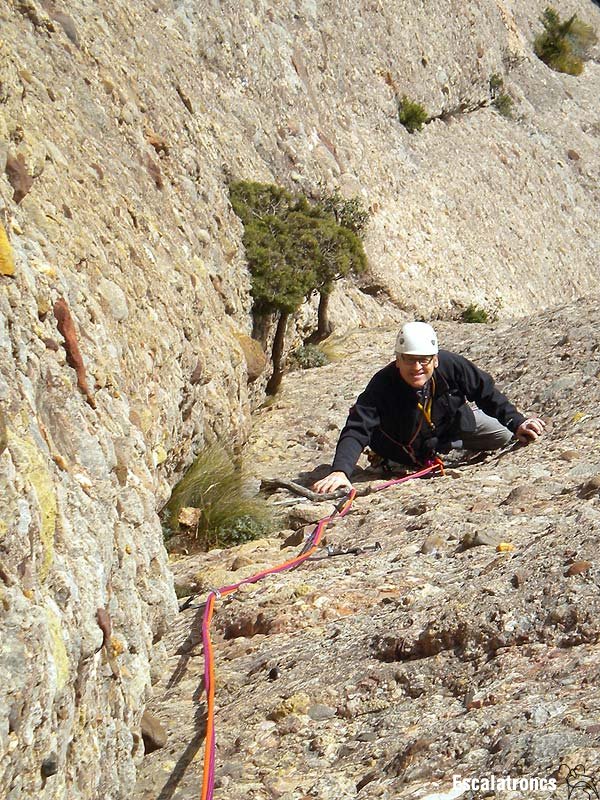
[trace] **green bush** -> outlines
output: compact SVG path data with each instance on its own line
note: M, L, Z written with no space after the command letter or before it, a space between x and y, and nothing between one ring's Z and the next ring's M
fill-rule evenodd
M398 114L400 123L411 133L421 130L430 117L422 105L411 101L406 95L398 102Z
M303 369L310 369L326 365L329 361L326 355L320 347L312 344L306 344L296 349L292 354L292 360L296 363Z
M493 73L489 79L489 86L490 94L492 98L496 97L496 96L504 86L504 81L501 75L497 73Z
M573 75L579 75L583 70L583 63L587 58L591 47L598 40L593 27L578 19L576 13L562 23L556 9L547 6L540 19L545 30L534 39L534 53L553 70Z
M488 313L482 308L473 303L471 303L461 314L461 321L468 323L487 323L489 319Z
M500 93L493 99L492 104L499 114L508 119L513 119L514 102L511 96L506 93Z
M218 540L220 546L231 546L254 540L268 535L271 531L271 527L264 519L260 519L251 514L248 514L237 517L229 522L224 523L218 530Z
M504 79L499 73L493 73L489 79L489 90L492 106L503 116L509 119L513 118L514 99L508 93L504 91Z
M174 488L171 497L162 512L162 517L166 538L177 532L179 527L178 518L181 509L187 507L198 508L201 512L197 528L192 532L197 548L205 550L216 547L231 546L264 535L269 531L271 519L268 505L263 498L251 495L240 469L236 467L228 453L219 446L211 446L203 450L178 484Z

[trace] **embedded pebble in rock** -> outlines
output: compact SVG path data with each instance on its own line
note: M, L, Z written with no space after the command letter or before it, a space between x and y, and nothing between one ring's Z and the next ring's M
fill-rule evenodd
M300 503L288 512L288 523L291 528L298 528L304 526L308 523L315 523L320 519L323 514L323 509L321 505L313 503Z
M566 571L565 575L568 576L580 575L580 574L588 572L592 567L592 562L583 560L582 561L578 561L570 565Z
M507 497L503 502L504 505L509 505L518 506L519 508L523 508L531 502L536 495L536 491L534 487L526 486L518 486L512 489Z
M490 546L495 547L499 544L499 539L497 535L491 534L484 531L467 532L462 538L460 543L462 548L467 549L474 547L485 546Z
M574 450L568 450L561 453L559 457L563 460L568 461L575 461L581 456L578 452Z
M312 719L317 721L322 720L330 719L336 715L336 710L332 708L322 704L317 704L308 708L308 716Z
M254 563L252 559L248 556L243 554L235 557L231 564L230 569L234 572L244 567L248 567Z
M296 546L300 544L304 541L306 533L312 532L313 526L308 526L305 528L300 528L296 531L288 536L283 540L282 547L292 547Z
M592 478L581 486L579 492L579 496L583 499L589 499L600 496L600 476L598 475Z
M142 715L141 726L141 731L144 742L145 752L150 753L165 746L167 740L167 736L166 732L158 720L147 711Z
M426 538L421 547L421 552L425 554L435 553L439 551L444 547L445 542L442 536L438 534L432 534Z
M117 320L125 320L129 315L127 300L126 296L122 289L115 283L106 279L102 279L98 285L98 292L105 301L112 316Z

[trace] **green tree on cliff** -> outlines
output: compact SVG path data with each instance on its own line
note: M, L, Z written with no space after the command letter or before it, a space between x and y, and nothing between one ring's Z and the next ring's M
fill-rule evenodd
M308 339L312 342L318 342L330 335L332 329L328 317L328 305L335 281L352 274L360 274L367 270L367 260L361 237L368 223L369 215L358 198L345 199L336 191L333 195L326 195L309 213L316 221L314 233L319 243L319 260L316 266L318 281L319 301L317 331Z
M534 39L534 50L537 56L553 70L573 75L579 75L583 70L583 62L588 57L589 49L598 40L593 27L578 19L576 13L565 21L561 21L559 15L553 7L547 7L540 18L545 30Z
M366 267L366 259L360 238L354 232L337 222L335 214L319 205L311 205L304 196L295 196L278 186L235 180L229 187L232 207L244 224L243 242L251 276L254 319L274 314L278 316L272 351L273 374L267 385L267 391L272 394L278 390L283 374L282 361L288 319L314 290L320 291L318 335L322 339L328 334L327 305L334 281L352 271L363 271Z
M278 313L277 325L272 347L273 373L267 385L267 391L273 395L279 387L283 374L282 361L287 323L290 316L300 307L305 297L316 287L316 274L313 266L317 257L316 246L292 211L296 204L295 198L280 187L249 182L233 182L230 186L230 196L233 208L244 224L243 242L251 276L251 290L255 318Z

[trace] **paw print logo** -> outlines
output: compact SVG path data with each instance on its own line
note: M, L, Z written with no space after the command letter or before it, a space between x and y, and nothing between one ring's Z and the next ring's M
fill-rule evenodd
M600 800L600 793L594 778L586 774L586 770L584 766L580 764L572 768L570 768L566 777L566 782L568 790L567 800Z

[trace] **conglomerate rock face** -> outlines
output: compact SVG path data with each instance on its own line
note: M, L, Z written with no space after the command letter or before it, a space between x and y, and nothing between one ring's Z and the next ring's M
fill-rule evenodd
M359 286L347 284L331 300L337 331L393 323L404 314L449 316L472 301L509 317L598 290L598 62L591 60L579 78L554 73L533 56L531 46L545 2L447 1L432 8L416 3L253 2L8 0L0 5L0 458L0 794L9 798L128 798L141 754L140 717L164 663L163 635L174 613L175 598L157 514L176 479L205 442L217 439L239 449L249 435L251 409L261 400L268 374L252 340L251 300L238 220L229 207L227 184L230 177L270 181L314 195L319 186L360 197L373 214L365 244L373 273ZM403 94L423 104L435 120L413 136L398 123L397 102ZM498 74L515 101L515 118L505 119L489 104L490 76ZM289 328L290 346L315 323L314 297ZM561 7L600 28L598 7L578 0Z
M600 476L598 400L600 314L596 298L510 325L493 326L438 324L442 345L465 354L491 373L524 412L541 414L549 426L543 440L474 462L455 452L447 456L446 476L415 480L355 499L351 512L326 529L324 543L335 550L359 548L359 553L325 558L326 548L301 567L244 587L217 602L211 631L215 650L217 767L215 798L230 799L371 798L437 800L491 796L506 800L549 797L565 800L579 765L592 778L600 776L598 748L600 605L597 544L600 533ZM169 635L169 665L152 705L168 733L166 748L146 757L140 771L136 800L167 796L192 800L201 784L204 715L200 601L211 588L226 587L295 556L317 520L333 512L331 502L310 503L280 489L271 499L286 515L280 535L225 551L183 557L172 565L180 592L199 591L193 606L181 612ZM295 479L307 485L330 459L348 408L370 375L389 361L395 330L358 331L339 343L340 362L288 376L278 402L258 413L247 456L256 477ZM514 780L515 786L471 795L461 779ZM358 469L353 483L357 489L382 485L382 475ZM557 782L555 791L518 788L523 778Z

